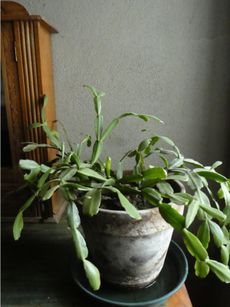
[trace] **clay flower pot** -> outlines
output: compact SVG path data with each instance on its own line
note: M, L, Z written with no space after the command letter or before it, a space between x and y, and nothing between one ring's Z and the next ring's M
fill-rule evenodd
M173 228L169 224L164 221L159 212L158 208L152 208L139 211L142 218L141 220L134 220L124 211L111 210L105 209L99 209L99 213L93 217L89 217L81 214L82 225L89 250L93 261L97 266L101 273L102 278L108 282L117 285L132 288L142 288L147 286L154 282L163 267L165 259L172 236ZM183 213L184 206L174 205L172 206L177 209L179 213Z

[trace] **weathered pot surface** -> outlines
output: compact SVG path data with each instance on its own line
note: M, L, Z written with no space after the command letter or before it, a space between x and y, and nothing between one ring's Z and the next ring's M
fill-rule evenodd
M99 269L103 279L108 282L116 285L133 288L142 288L147 286L153 282L157 277L162 269L167 252L171 239L173 231L172 227L164 221L159 212L158 208L150 208L152 209L139 210L142 220L134 220L124 211L119 211L104 209L100 209L98 214L92 218L81 214L82 224L86 239L92 259ZM181 213L183 213L183 206L172 205Z

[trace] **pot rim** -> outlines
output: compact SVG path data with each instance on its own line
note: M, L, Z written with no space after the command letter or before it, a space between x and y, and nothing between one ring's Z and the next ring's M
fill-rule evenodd
M121 214L129 215L128 214L125 210L117 210L109 209L99 208L99 211L106 213ZM152 207L154 208L142 209L136 209L139 211L137 212L146 213L154 209L158 209L158 207Z

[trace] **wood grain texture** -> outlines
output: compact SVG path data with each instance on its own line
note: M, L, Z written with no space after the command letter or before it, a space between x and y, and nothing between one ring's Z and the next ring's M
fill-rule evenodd
M5 17L16 16L21 17L25 16L29 16L29 14L27 10L20 4L13 1L2 1L1 10L2 18Z
M34 21L36 20L43 24L44 27L51 33L58 33L58 31L52 26L39 16L37 15L30 15L28 11L20 4L13 1L1 1L1 20L4 21L19 21L17 20L26 21Z
M32 159L42 163L56 156L56 151L44 149L37 149L31 152L23 154L22 149L23 143L27 142L44 143L48 142L42 128L34 129L30 128L31 124L37 122L41 122L41 100L44 95L49 96L49 102L46 108L46 114L48 125L52 128L56 127L54 123L56 119L52 65L51 34L57 32L55 29L42 20L40 16L30 16L26 9L22 5L9 1L1 1L1 21L2 29L1 33L2 47L1 57L2 61L2 65L3 85L6 98L6 109L13 166L12 168L3 169L2 176L2 183L4 196L9 192L14 190L23 183L23 179L22 173L18 167L19 159L24 158ZM33 210L35 217L50 217L54 216L55 220L59 219L65 207L65 203L57 193L51 201L43 205L35 206ZM13 199L8 198L7 202L2 205L2 210L3 216L15 216L19 208L24 202L15 203Z
M2 67L3 85L5 97L5 103L8 123L11 152L13 164L13 170L17 176L17 162L21 156L21 150L22 146L21 143L24 135L22 130L23 124L21 117L21 109L19 97L19 90L17 70L17 66L15 61L14 46L14 32L13 27L11 23L7 22L7 23L2 24L1 35L2 48L1 49L1 61Z

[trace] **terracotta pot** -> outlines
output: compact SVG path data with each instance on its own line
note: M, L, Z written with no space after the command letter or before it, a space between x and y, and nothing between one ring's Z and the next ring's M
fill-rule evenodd
M152 283L157 277L162 269L171 239L173 231L172 227L164 221L159 212L158 208L139 210L142 220L134 220L124 211L120 211L100 209L98 214L92 218L81 214L82 225L92 260L96 264L100 271L102 278L106 281L113 284L133 288L140 288L145 287ZM184 206L173 205L182 215Z

